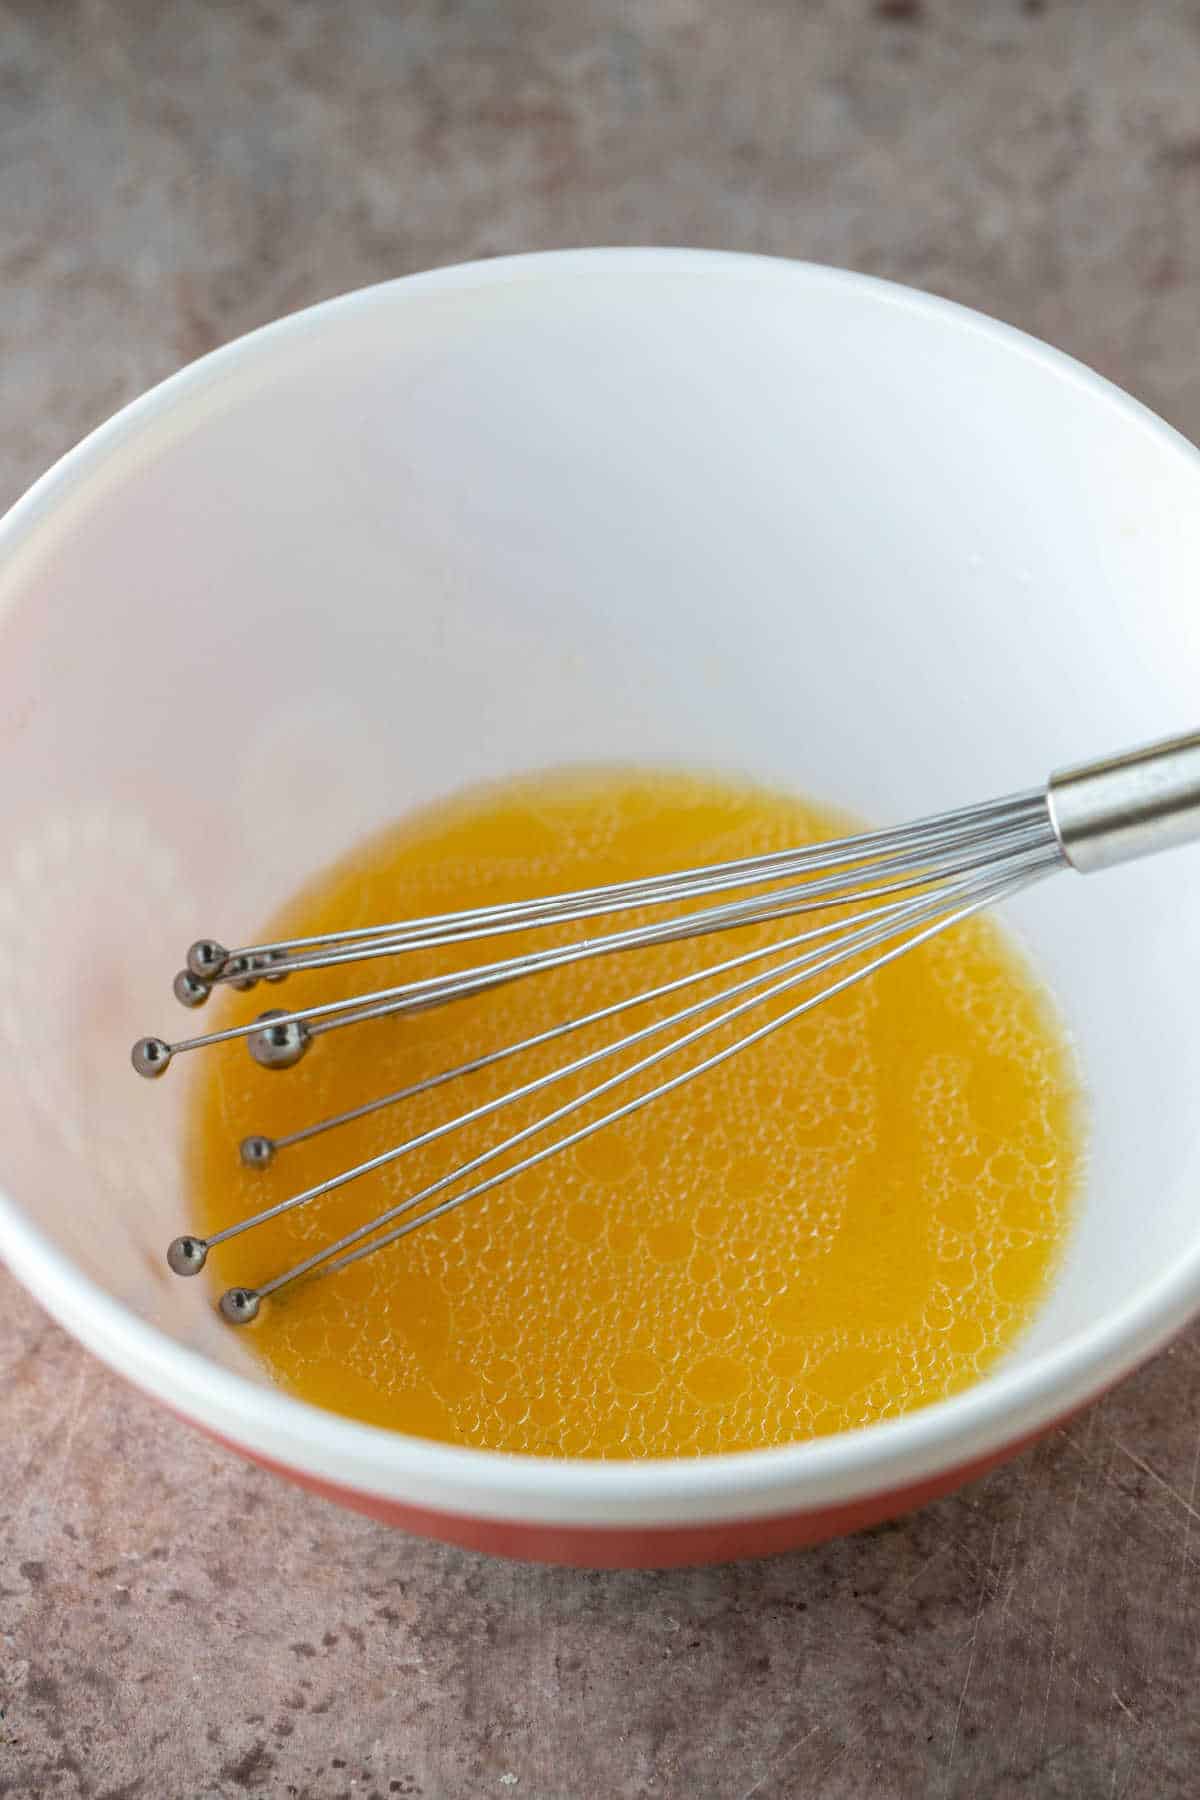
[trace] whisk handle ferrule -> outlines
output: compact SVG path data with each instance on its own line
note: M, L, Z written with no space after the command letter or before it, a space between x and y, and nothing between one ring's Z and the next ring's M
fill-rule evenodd
M1065 857L1076 870L1086 873L1200 840L1200 737L1200 733L1168 740L1055 773L1047 785L1047 800L1051 820Z

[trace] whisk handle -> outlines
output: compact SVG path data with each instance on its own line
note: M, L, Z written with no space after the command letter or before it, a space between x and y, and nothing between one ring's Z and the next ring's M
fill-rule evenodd
M1050 818L1064 854L1075 869L1085 873L1133 860L1200 839L1200 735L1196 734L1175 738L1055 773L1046 787Z

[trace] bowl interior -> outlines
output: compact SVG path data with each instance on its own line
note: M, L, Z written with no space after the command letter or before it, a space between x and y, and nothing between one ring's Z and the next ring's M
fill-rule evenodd
M128 1043L143 1030L180 1031L168 980L193 935L243 939L307 873L398 812L477 778L581 758L711 765L785 783L884 823L1039 783L1054 765L1193 725L1199 660L1200 478L1195 453L1106 387L1016 335L897 289L782 264L637 256L555 266L520 265L398 285L320 309L208 360L112 426L11 522L0 577L0 1032L8 1054L0 1098L0 1185L96 1282L167 1332L228 1364L250 1366L199 1290L162 1269L163 1245L183 1224L175 1150L184 1071L149 1089L128 1069ZM1016 1359L1036 1358L1173 1266L1197 1241L1199 1039L1183 989L1200 953L1194 853L1103 876L1059 878L1010 910L1077 1037L1092 1108L1091 1178L1062 1276Z

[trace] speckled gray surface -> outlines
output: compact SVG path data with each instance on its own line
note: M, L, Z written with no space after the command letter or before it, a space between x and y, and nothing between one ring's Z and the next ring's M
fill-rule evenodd
M114 407L192 356L280 312L390 274L498 251L593 242L692 242L808 256L889 275L963 299L1048 337L1129 387L1193 436L1200 435L1200 14L1192 0L868 0L420 1L0 0L0 501ZM194 1437L88 1360L0 1273L0 1794L150 1800L360 1796L970 1797L1195 1795L1200 1779L1200 1332L1015 1464L901 1524L774 1562L676 1574L590 1575L503 1564L409 1540L289 1489Z

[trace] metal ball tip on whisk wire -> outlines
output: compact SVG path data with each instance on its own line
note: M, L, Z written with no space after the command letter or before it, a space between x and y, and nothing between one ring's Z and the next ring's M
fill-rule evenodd
M683 998L683 1004L632 1030L618 1028L608 1041L206 1238L184 1234L170 1243L167 1264L179 1276L197 1275L213 1247L364 1177L426 1146L615 1059L617 1068L350 1232L258 1286L229 1288L219 1310L232 1324L252 1321L264 1300L306 1276L334 1274L673 1092L953 926L1068 867L1085 874L1200 839L1200 736L1199 732L1065 770L1040 788L884 830L754 857L528 900L230 950L210 938L193 943L173 988L179 1002L200 1007L218 985L244 990L318 969L402 956L405 952L608 918L633 909L665 909L660 917L444 974L375 989L346 1000L264 1011L252 1022L169 1043L158 1036L138 1039L131 1056L138 1074L155 1079L184 1053L244 1039L261 1067L282 1071L296 1065L318 1038L366 1021L418 1012L546 971L648 945L706 937L773 920L834 914L782 938L712 962L281 1137L249 1134L239 1146L243 1164L261 1170L297 1144L651 1003ZM620 1096L638 1077L692 1051L692 1057L646 1089ZM674 914L673 906L739 891L738 895ZM794 1000L762 1019L764 1004L791 995ZM616 1101L597 1117L577 1117L611 1096ZM688 989L717 982L716 990L688 999ZM736 1024L736 1033L712 1045L714 1035Z

